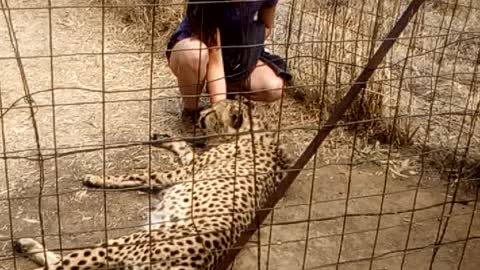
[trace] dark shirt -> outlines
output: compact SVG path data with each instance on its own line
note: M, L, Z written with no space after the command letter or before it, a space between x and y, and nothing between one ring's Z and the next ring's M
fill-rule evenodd
M260 0L237 3L232 3L226 4L223 8L223 16L220 16L219 28L220 32L225 73L228 80L237 80L246 76L253 70L264 49L265 31L265 25L258 17L258 11L263 7L271 7L277 4L279 0ZM176 32L176 40L181 40L192 36L192 31L187 18L184 18L180 24Z

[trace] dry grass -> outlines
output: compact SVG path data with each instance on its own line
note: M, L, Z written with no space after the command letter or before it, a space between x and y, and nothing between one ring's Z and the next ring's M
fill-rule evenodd
M477 34L480 30L480 10L477 1L457 1L444 1L429 1L420 11L418 17L411 22L391 52L371 79L362 97L357 100L344 118L347 128L355 128L368 138L385 143L393 143L397 146L408 146L418 152L435 150L436 154L426 156L430 164L448 164L449 157L456 156L458 161L466 158L465 164L477 164L479 150L477 146L478 132L473 124L477 121L466 113L473 114L479 100L474 90L473 77L479 43ZM280 13L287 14L290 10L294 11L292 22L279 21L274 41L278 44L289 43L288 50L282 45L272 46L288 55L290 67L295 76L297 86L291 90L293 96L299 99L325 119L361 71L375 48L379 46L381 40L391 28L409 1L337 1L318 0L314 1L296 1L293 10L290 1L283 1ZM477 171L473 167L465 171ZM468 148L468 154L463 153Z
M115 8L114 12L109 13L115 18L112 18L121 22L117 25L122 27L121 32L129 31L134 32L142 32L136 36L146 39L145 32L151 34L153 15L153 6L156 6L155 15L154 37L157 39L163 41L158 45L163 46L170 35L173 32L180 21L182 16L184 7L184 0L145 0L129 1L127 2L119 0L105 0L106 5L115 6L121 6L121 8ZM151 40L139 40L139 43L149 44Z
M301 90L296 88L294 94L304 100L306 104L312 108L321 109L325 118L348 89L351 83L359 73L373 51L371 48L373 44L369 39L370 29L374 22L371 15L356 16L362 8L359 6L349 7L343 2L322 1L302 2L297 3L292 33L288 54L290 60L290 66L295 77L296 84ZM350 122L367 119L376 118L381 115L382 103L382 98L385 92L383 85L369 84L364 95L351 109L344 118L344 122ZM382 69L373 76L372 81L381 81L389 76L390 69ZM282 29L278 29L277 42L286 37L286 32L282 33ZM308 12L302 13L297 13L301 10ZM378 28L378 32L383 30Z

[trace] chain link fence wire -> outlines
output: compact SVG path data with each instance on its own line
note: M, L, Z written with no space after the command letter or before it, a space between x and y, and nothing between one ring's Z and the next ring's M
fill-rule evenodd
M477 269L479 264L480 224L477 207L480 175L477 121L480 105L477 80L480 61L480 4L473 0L280 0L277 6L275 28L265 47L286 59L295 80L286 86L281 100L270 104L256 103L256 113L264 114L298 163L286 172L288 176L272 199L257 211L257 218L216 269ZM32 237L62 258L70 253L140 230L147 223L147 230L152 228L150 209L162 201L154 193L134 188L98 189L84 187L81 180L87 173L103 176L176 169L176 157L164 150L152 147L150 140L153 133L170 134L172 141L193 139L198 133L181 119L181 96L165 55L167 42L184 14L186 2L182 0L138 0L40 1L0 0L0 112L2 161L0 176L0 269L37 269L37 265L15 252L14 240ZM209 100L204 92L200 97L202 104ZM215 145L217 137L208 137L209 144ZM198 148L193 155L196 159L204 151ZM354 99L351 89L356 89L360 94ZM145 245L150 246L154 240L150 236ZM353 101L348 107L344 97Z

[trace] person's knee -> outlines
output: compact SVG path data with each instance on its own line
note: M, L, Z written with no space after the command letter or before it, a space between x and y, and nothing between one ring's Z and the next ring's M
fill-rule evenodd
M267 86L262 95L263 96L263 100L267 102L273 102L278 100L281 99L283 90L284 90L284 80L279 77L274 78L276 79L271 79L267 84Z
M209 59L208 50L205 45L204 46L202 42L201 44L202 46L200 50L198 46L190 50L185 52L185 59L183 64L189 68L191 70L197 71L200 68L205 70Z
M170 58L170 66L175 75L178 76L182 72L194 72L195 74L199 72L201 73L205 72L208 61L208 49L205 44L204 44L198 40L193 40L183 40L179 42L178 46L175 46Z

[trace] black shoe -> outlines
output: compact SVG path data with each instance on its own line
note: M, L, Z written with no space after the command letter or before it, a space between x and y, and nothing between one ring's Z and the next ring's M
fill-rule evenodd
M200 110L192 111L182 111L181 120L182 118L182 123L188 125L187 132L191 134L191 136L186 136L192 138L186 138L185 141L190 144L194 147L200 148L204 148L206 146L207 142L207 138L197 138L197 136L205 136L205 134L203 130L197 127L197 123L199 119L201 108Z

